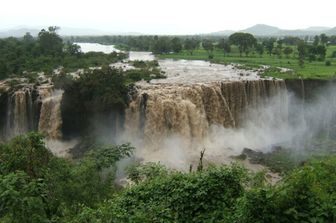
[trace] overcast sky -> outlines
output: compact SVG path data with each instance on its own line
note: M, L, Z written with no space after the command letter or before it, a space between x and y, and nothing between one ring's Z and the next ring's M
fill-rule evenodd
M137 32L154 34L188 34L212 32L231 29L238 30L257 24L266 24L288 29L306 28L310 26L323 26L336 27L336 0L230 0L117 0L40 0L1 0L0 13L0 30L20 26L35 26L40 27L53 25L77 28L87 28L113 32Z

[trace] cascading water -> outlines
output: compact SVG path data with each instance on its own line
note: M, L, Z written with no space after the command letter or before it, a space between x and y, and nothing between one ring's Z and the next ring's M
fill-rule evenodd
M5 117L2 117L2 126L0 126L2 134L2 138L9 139L17 135L23 134L29 131L35 131L37 130L45 134L49 139L59 139L62 137L61 130L61 125L62 123L60 105L63 91L59 90L54 91L52 83L36 84L27 84L25 79L19 79L20 83L14 89L3 83L2 82L3 99L5 101Z
M245 148L260 149L264 151L275 144L294 141L299 142L302 136L313 135L322 128L336 129L333 123L328 120L335 120L335 114L327 111L335 111L335 97L330 100L322 97L318 98L319 103L308 105L306 94L311 91L308 84L303 92L302 80L298 83L287 83L283 80L259 78L256 71L239 70L233 66L217 65L202 61L174 61L166 60L160 62L160 66L165 70L167 75L166 79L153 80L149 83L138 82L130 93L130 104L124 113L104 116L92 117L93 126L92 130L96 135L108 138L116 137L115 142L131 142L137 149L135 155L147 161L161 161L170 166L184 169L188 168L189 164L198 159L200 150L206 147L207 151L205 158L222 162L231 162L230 156L239 154ZM7 138L33 130L37 130L45 134L57 154L66 155L67 149L76 144L75 140L67 145L61 141L62 135L61 129L62 125L61 105L63 90L55 90L51 81L45 81L33 85L26 83L18 85L13 89L0 82L0 124L2 128L2 134ZM298 93L305 101L291 102L288 87L292 90L297 88ZM113 126L101 125L108 123L106 117L110 118ZM321 111L315 113L317 104ZM312 125L316 131L311 130Z
M179 135L191 146L195 140L199 142L207 136L210 126L215 125L223 126L225 128L239 128L246 117L248 109L257 109L265 106L268 100L277 95L281 96L278 101L279 113L274 115L287 119L287 95L285 82L280 80L252 80L250 81L217 82L206 84L176 85L166 84L144 84L137 86L137 90L126 112L126 118L125 129L131 138L141 138L146 146L150 146L157 149L162 145L162 140L172 135Z
M62 90L53 90L52 88L48 88L40 87L39 92L41 103L40 118L39 116L38 130L46 135L51 139L62 139L62 134L61 129L62 125L61 108L61 103L63 92Z
M5 131L4 130L6 138L12 137L16 135L25 133L33 128L33 108L32 93L32 89L28 87L23 87L22 89L15 91L8 97L7 104L7 113Z

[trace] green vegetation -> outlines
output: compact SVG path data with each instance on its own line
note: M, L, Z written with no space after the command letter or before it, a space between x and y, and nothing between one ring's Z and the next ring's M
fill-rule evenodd
M128 83L131 83L142 80L149 81L152 79L156 79L165 78L164 71L160 71L159 64L157 60L152 60L154 61L132 61L130 64L134 66L134 67L138 69L132 69L125 71L125 75L128 80Z
M85 54L81 53L78 45L72 44L70 42L64 43L60 36L56 32L58 28L50 26L48 30L41 30L41 31L36 39L34 38L28 33L21 39L13 38L0 39L0 80L12 76L27 76L26 72L38 72L43 71L49 74L55 69L60 67L64 67L65 71L74 70L81 68L87 68L93 66L98 66L107 65L125 58L126 54L116 53L112 53L107 55L102 53L94 53L94 52Z
M86 133L89 129L90 119L99 114L105 118L107 123L111 124L115 121L115 117L110 117L110 115L113 111L117 114L122 114L127 105L128 101L127 95L128 93L128 87L126 83L126 78L123 74L122 70L112 69L108 67L103 67L102 69L92 70L94 71L82 74L79 79L64 81L65 85L61 87L64 89L64 96L62 102L62 109L63 131L66 135L70 135L73 133Z
M128 168L128 178L134 183L123 189L119 189L113 182L115 178L116 162L123 158L131 155L133 149L130 145L112 146L96 145L79 160L75 161L55 157L46 147L40 134L34 133L28 133L27 135L16 137L6 144L0 144L0 221L5 223L14 222L25 223L54 222L80 223L93 222L240 222L244 223L257 222L327 222L336 222L336 156L331 156L324 158L314 159L287 173L282 180L274 185L268 184L263 173L252 174L238 165L224 166L210 166L206 168L199 168L194 172L186 173L170 170L159 164L134 165Z
M116 168L116 162L122 158L130 155L133 149L130 145L112 146L97 146L85 155L81 160L77 162L55 157L45 146L42 135L35 133L28 133L27 135L14 138L7 144L0 144L0 221L6 223L8 222L17 223L67 222L62 220L64 216L75 215L82 205L89 207L93 207L97 202L101 202L105 199L112 197L116 190L112 185Z
M252 69L259 68L263 65L271 66L265 70L262 75L280 78L291 79L304 78L327 79L336 77L336 59L334 55L336 50L336 36L327 36L323 35L314 37L314 42L308 42L309 38L304 40L297 37L285 37L280 39L270 38L256 38L247 33L235 33L228 38L196 36L166 37L149 36L133 37L125 37L122 39L115 37L105 38L106 42L122 43L132 50L147 50L152 51L157 54L160 58L185 59L210 60L210 62L227 64L232 63L239 64ZM278 68L287 68L286 71Z
M102 126L110 127L115 126L117 122L123 119L125 109L128 105L129 99L129 89L136 81L143 80L148 81L152 79L165 77L159 68L157 61L144 62L142 61L133 61L132 64L137 68L126 71L105 66L100 69L95 69L91 71L87 71L81 74L79 78L75 79L71 76L63 73L54 77L55 87L65 89L61 106L63 125L63 131L66 136L73 136L74 133L88 135L92 132L91 123L93 119L96 121L101 122Z
M6 143L0 143L0 222L9 223L47 223L160 222L225 222L230 223L271 222L336 222L336 156L321 152L325 149L335 148L335 141L326 140L309 147L313 149L319 148L318 153L324 156L302 163L311 157L315 152L308 153L304 159L297 159L291 149L277 150L268 155L257 154L256 161L265 164L273 170L283 172L283 179L273 185L268 182L264 173L251 173L239 165L203 167L202 158L196 171L187 173L171 170L159 164L132 164L126 172L130 184L123 188L115 184L118 161L131 156L134 148L128 144L118 145L97 144L95 139L103 137L104 128L113 129L123 120L124 111L128 104L130 88L135 81L164 77L156 62L133 61L134 70L115 69L105 65L124 58L124 54L79 53L77 45L64 44L56 33L56 27L51 27L48 31L42 30L36 40L27 34L22 40L11 38L0 41L0 78L6 78L14 73L29 78L33 83L36 77L23 71L51 70L61 65L68 69L100 65L101 69L87 70L77 78L63 72L52 77L56 87L64 89L62 104L62 126L65 137L71 137L77 133L85 136L88 151L75 159L57 158L45 145L43 136L38 133L30 133L17 137ZM240 34L228 39L215 39L195 37L143 37L125 38L121 46L130 49L152 50L163 58L204 59L219 63L239 63L242 69L259 69L261 64L270 66L263 75L276 77L295 78L334 78L336 62L334 54L336 47L331 44L327 46L328 36L317 36L312 44L293 38L286 38L280 41L271 38L260 40L246 34ZM286 67L293 70L284 72L276 67ZM96 134L90 143L91 131ZM18 85L17 81L13 79L11 85Z
M336 60L335 56L336 46L336 36L329 36L323 35L301 39L297 37L285 37L276 39L271 37L255 37L247 33L235 33L228 38L209 36L182 36L178 37L170 36L128 36L124 37L116 36L94 37L79 37L73 38L73 41L94 41L106 44L115 44L127 50L138 50L151 51L158 55L159 58L208 60L215 63L219 63L228 64L232 63L239 64L251 69L259 68L264 65L270 66L270 68L265 70L262 75L266 76L289 79L295 79L299 78L308 79L330 79L336 77ZM288 69L279 69L279 67Z
M244 65L246 68L253 69L261 68L261 65L265 65L270 66L270 69L266 69L263 75L268 76L287 79L294 79L298 78L311 79L327 79L336 77L336 58L331 58L331 51L336 50L336 46L328 46L326 56L331 65L327 66L325 61L310 61L305 62L303 67L299 66L298 59L293 55L296 53L288 54L288 58L286 57L278 58L278 56L273 54L271 56L264 54L261 57L252 52L248 57L240 57L238 48L232 45L231 52L224 55L222 50L216 49L212 52L213 58L209 61L216 63L228 64L232 63ZM165 54L159 55L159 58L181 59L198 60L209 60L207 51L203 49L198 49L193 51L192 55L187 51L184 50L179 53ZM280 69L279 67L291 69L285 72ZM293 52L297 51L294 46L292 46Z
M251 49L256 43L257 41L252 34L246 33L234 33L229 37L229 41L230 43L235 45L239 47L238 48L240 56L242 56L242 53L245 53L247 57Z

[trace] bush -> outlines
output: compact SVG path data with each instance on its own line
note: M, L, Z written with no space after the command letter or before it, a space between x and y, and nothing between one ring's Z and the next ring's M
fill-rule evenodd
M129 178L133 180L133 184L118 193L113 185L113 178L117 162L125 156L129 156L134 148L127 144L119 146L95 146L80 160L76 162L54 157L44 145L42 135L35 133L30 133L24 136L17 137L6 144L0 144L0 222L8 223L59 222L81 223L94 222L224 222L249 223L253 222L264 223L311 222L329 223L336 222L336 156L311 160L289 173L279 182L273 186L265 182L265 173L251 174L238 165L224 166L212 166L201 171L186 173L168 170L160 164L150 164L133 166L129 170Z
M240 222L317 222L336 222L336 156L322 160L313 160L305 165L295 170L290 174L279 184L273 187L254 188L246 193L243 198L237 206L237 211L236 216Z
M252 178L252 174L247 176L245 171L237 166L229 167L212 167L201 172L185 173L163 171L162 167L151 164L143 166L137 172L133 169L132 173L139 173L132 176L138 183L129 187L113 199L108 200L100 205L96 210L84 207L74 222L181 222L230 222L249 223L253 222L268 223L307 222L336 222L336 157L332 157L321 160L313 160L298 168L288 175L280 182L273 186L265 183L263 174L258 174ZM151 176L142 178L143 175Z
M332 58L336 58L336 51L333 51L331 56Z
M116 198L105 203L93 214L93 216L102 215L97 219L115 222L217 222L224 219L228 220L231 218L236 200L244 194L244 184L247 178L246 171L242 168L236 165L229 167L222 166L218 167L212 167L203 171L188 173L173 172L167 173L162 167L154 165L150 165L140 169L140 175L143 173L150 177L144 178L140 181L137 174L135 178L138 183L128 188L124 191ZM154 174L149 174L151 168ZM83 210L87 213L87 208Z
M78 208L82 205L86 205L86 207L92 207L106 199L111 198L115 189L113 186L114 174L117 162L124 157L129 156L134 148L127 144L116 146L96 146L89 152L78 162L71 162L67 160L55 157L46 147L42 135L35 133L30 133L26 135L17 137L6 144L0 144L0 222L28 223L43 222L62 222L61 219L66 215L75 216ZM104 174L101 173L104 168Z
M331 66L331 60L330 62L329 60L325 62L326 67L327 66Z

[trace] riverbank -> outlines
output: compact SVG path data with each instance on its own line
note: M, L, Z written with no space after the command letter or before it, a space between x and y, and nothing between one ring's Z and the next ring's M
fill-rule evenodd
M327 57L325 61L312 61L314 62L305 61L305 62L302 68L299 64L297 58L291 57L287 58L283 55L281 59L277 56L270 56L265 54L261 57L258 55L251 55L247 57L243 56L241 57L235 52L225 56L222 51L216 50L213 53L213 59L209 59L208 53L204 49L195 50L192 55L185 51L178 53L174 53L157 55L158 58L163 59L173 59L196 60L206 60L213 63L226 64L232 64L230 63L239 64L239 68L250 69L256 69L267 66L268 68L263 71L260 75L271 77L286 79L332 79L336 78L336 58L330 58L329 55L336 48L332 47L328 47ZM330 65L326 65L326 61L330 61Z

